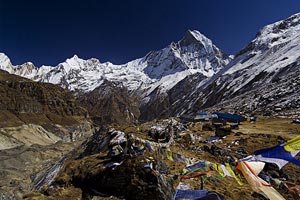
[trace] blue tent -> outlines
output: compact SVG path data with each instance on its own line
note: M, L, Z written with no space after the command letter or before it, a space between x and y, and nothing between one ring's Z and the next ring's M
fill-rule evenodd
M227 113L223 113L215 112L213 113L211 113L217 115L218 117L219 118L224 119L230 122L238 122L245 121L245 118L238 115L231 114Z

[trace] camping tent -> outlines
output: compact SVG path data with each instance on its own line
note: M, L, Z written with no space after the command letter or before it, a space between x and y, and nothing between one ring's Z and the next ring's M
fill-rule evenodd
M215 112L213 113L211 113L216 115L219 117L217 118L224 119L229 122L239 122L247 120L244 117L237 115L227 113L223 113Z

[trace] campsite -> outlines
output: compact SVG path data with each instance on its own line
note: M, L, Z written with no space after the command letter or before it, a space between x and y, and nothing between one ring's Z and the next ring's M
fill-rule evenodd
M120 1L75 0L71 1L24 1L0 0L0 185L0 200L300 200L300 1L290 0L275 0L269 1L253 0L243 1L201 0L184 1L180 0Z

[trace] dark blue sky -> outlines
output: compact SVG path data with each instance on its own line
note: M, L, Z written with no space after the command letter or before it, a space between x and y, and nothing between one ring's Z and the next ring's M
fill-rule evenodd
M288 17L300 11L300 0L294 0L80 0L65 1L61 0L0 0L0 52L6 53L10 58L13 64L19 64L30 61L39 66L43 64L48 65L55 65L76 54L80 57L85 59L93 57L98 58L101 62L108 61L120 64L145 55L152 50L157 50L165 47L172 41L179 41L188 29L196 29L203 33L225 52L229 54L234 54L252 40L259 29L266 25Z

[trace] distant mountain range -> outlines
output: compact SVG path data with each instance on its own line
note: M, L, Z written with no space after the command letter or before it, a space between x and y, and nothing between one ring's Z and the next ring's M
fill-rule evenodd
M180 41L172 43L164 49L148 53L145 57L134 60L122 65L115 65L109 62L103 63L96 59L83 60L75 56L56 66L45 66L37 67L29 62L22 65L13 66L6 54L0 54L0 69L36 81L57 84L64 88L74 91L79 101L88 108L89 112L93 113L100 123L107 122L131 122L138 119L147 120L179 115L200 110L222 110L232 112L239 112L284 115L299 115L300 97L297 92L300 86L299 66L300 60L300 15L296 14L286 19L266 26L258 32L255 38L247 46L234 56L229 56L213 44L212 41L197 31L188 31ZM119 113L116 118L107 116Z
M22 65L13 66L8 57L3 54L0 55L0 59L1 69L5 70L11 73L37 81L58 84L65 88L74 91L88 92L93 90L102 84L104 80L115 82L120 82L131 91L153 89L160 85L162 90L167 90L173 87L176 83L184 78L188 75L196 73L201 73L207 77L211 77L225 65L229 63L230 58L220 50L206 37L197 31L188 31L183 39L176 43L172 43L164 49L157 51L152 51L142 58L134 60L123 65L115 65L109 62L102 63L98 60L93 58L88 60L81 59L76 55L62 63L54 67L50 66L45 66L37 67L29 62Z

